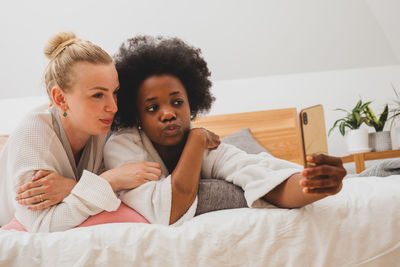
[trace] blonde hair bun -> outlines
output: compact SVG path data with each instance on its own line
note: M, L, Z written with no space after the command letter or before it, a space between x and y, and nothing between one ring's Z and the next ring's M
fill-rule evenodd
M76 37L74 33L70 32L60 32L49 39L44 49L44 54L50 59L46 68L44 75L45 84L48 95L51 101L53 101L51 91L56 86L60 87L63 91L68 92L72 87L76 74L72 71L74 63L81 62L88 62L94 64L111 64L113 61L109 54L99 47L88 41Z
M49 39L44 49L44 54L45 54L47 58L52 59L56 57L60 52L64 50L64 48L71 44L72 44L77 40L76 35L72 32L60 32Z

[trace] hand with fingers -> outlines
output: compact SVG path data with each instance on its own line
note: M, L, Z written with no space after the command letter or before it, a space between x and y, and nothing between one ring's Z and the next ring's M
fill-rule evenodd
M307 163L311 163L316 166L305 168L301 173L303 177L300 181L300 184L303 188L303 193L310 194L322 194L326 196L331 195L337 194L341 190L342 186L342 181L346 174L346 171L340 158L321 154L314 154L306 156Z
M205 135L206 141L206 148L209 149L216 149L219 145L221 142L219 136L212 132L204 128L194 128L190 130L192 133L196 131L200 131L201 133Z
M116 191L126 189L133 189L147 182L159 180L162 173L160 164L155 162L132 162L113 169L107 171L101 174L100 176L107 180L110 184L113 190Z
M55 172L46 170L38 170L34 175L30 181L18 187L16 199L19 204L28 206L28 209L35 211L47 208L51 206L59 203L68 196L77 182L73 179L64 177L60 175Z

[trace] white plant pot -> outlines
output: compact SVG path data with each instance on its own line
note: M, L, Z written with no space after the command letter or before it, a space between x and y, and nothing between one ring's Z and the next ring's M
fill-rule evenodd
M382 151L391 150L392 148L391 138L390 131L379 131L381 132L376 132L368 134L370 135L369 140L370 138L370 144L372 148L373 151Z
M361 153L371 151L371 148L369 148L368 143L368 133L367 129L362 129L350 130L346 132L346 136L345 137L348 150L349 153L352 154Z
M368 134L369 144L370 149L371 147L371 151L376 151L375 148L376 150L375 139L376 139L375 136L375 132L372 132Z

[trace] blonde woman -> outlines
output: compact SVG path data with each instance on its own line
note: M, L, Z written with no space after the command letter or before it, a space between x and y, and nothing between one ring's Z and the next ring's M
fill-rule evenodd
M107 171L103 171L103 147L115 114L117 112L116 93L119 87L118 76L111 57L103 50L90 42L78 38L72 33L59 33L49 40L44 53L50 60L45 72L46 89L52 104L51 109L30 113L11 135L0 157L0 194L2 198L0 205L1 214L0 226L5 224L14 217L30 232L45 232L60 231L72 228L82 223L89 217L104 211L116 211L122 203L114 192L124 189L132 189L148 181L158 180L161 173L160 164L147 162L132 163Z

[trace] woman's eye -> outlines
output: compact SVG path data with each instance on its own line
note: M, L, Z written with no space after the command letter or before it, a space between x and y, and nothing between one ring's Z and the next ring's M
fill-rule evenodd
M157 110L157 105L152 105L148 107L147 106L146 111L151 112L153 112Z
M95 98L102 98L103 97L103 93L97 93L92 96Z
M174 103L172 104L177 105L181 105L185 102L183 100L179 99L172 102Z

